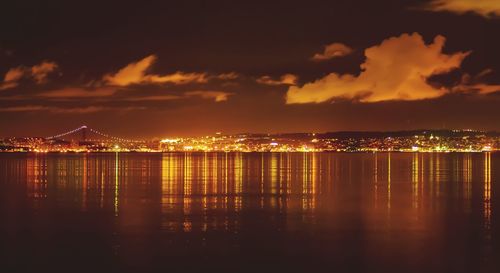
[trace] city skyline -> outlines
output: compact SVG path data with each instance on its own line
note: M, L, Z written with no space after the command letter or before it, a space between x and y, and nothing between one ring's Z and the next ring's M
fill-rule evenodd
M500 150L500 133L493 131L480 131L468 129L462 130L422 130L381 132L351 131L315 133L254 134L256 133L228 134L217 133L199 137L170 137L147 139L130 139L117 136L83 125L77 128L46 137L29 136L25 137L9 137L0 139L0 152L9 152L53 153L126 152L160 153L169 152L277 152L281 153L292 152L424 152L440 153L457 152L463 153L478 152L492 152Z
M204 1L137 2L73 3L58 1L47 3L7 3L0 24L3 36L0 40L0 136L47 136L60 132L61 128L75 128L83 124L128 138L149 138L172 136L204 136L220 131L225 134L357 131L393 131L423 129L466 129L499 131L500 73L499 5L492 1L441 0L396 2L392 1L282 1L264 2Z
M95 127L84 124L70 128L63 128L58 131L52 131L49 135L45 135L35 132L28 132L27 134L21 135L8 134L8 132L4 132L0 134L0 138L11 138L9 137L19 138L34 137L52 139L61 136L84 130L92 132L102 136L105 135L112 135L111 138L120 138L132 141L141 141L156 140L166 138L174 138L178 137L185 138L193 137L191 138L205 137L215 135L224 135L228 136L245 135L283 135L306 134L352 134L357 135L368 134L385 135L389 136L392 134L400 135L401 133L422 132L428 131L445 132L469 132L486 133L499 134L499 130L484 130L473 128L416 128L396 130L342 130L320 131L279 131L275 132L267 131L241 131L233 133L225 132L221 130L213 130L205 134L168 134L145 137L141 136L141 134L131 135L130 137L118 136L111 134L106 130L107 133L102 133L101 129L95 129Z

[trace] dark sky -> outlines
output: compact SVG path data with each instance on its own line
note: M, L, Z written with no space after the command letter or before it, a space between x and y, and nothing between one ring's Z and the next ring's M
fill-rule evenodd
M0 119L0 136L51 135L84 124L108 133L128 137L152 137L211 134L218 131L226 133L251 132L317 132L347 130L398 130L428 128L466 128L500 130L500 3L486 5L474 0L401 1L355 1L184 1L10 1L3 4L0 13Z

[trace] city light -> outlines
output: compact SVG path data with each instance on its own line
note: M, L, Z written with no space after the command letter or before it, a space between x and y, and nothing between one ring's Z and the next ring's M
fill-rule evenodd
M134 140L113 136L85 126L81 126L76 129L49 137L5 138L0 143L0 150L7 152L33 152L37 153L60 152L436 152L440 153L457 152L487 152L500 150L500 137L497 133L466 130L433 131L427 130L415 135L414 133L402 134L371 132L357 133L353 135L348 135L341 133L329 133L275 134L246 134L226 135L219 132L212 135L196 137L178 137L164 138L160 140Z

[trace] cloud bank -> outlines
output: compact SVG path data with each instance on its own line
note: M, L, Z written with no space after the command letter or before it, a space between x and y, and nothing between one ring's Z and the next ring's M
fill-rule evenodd
M463 14L468 12L472 12L488 18L496 17L500 16L500 1L496 0L432 0L423 7L425 10L436 11L445 11L452 12L458 14Z
M427 81L431 76L446 73L458 68L469 52L461 52L446 54L442 52L446 39L442 36L436 36L431 44L426 44L420 34L414 33L386 39L381 44L369 48L365 50L366 61L361 65L361 73L357 75L332 73L313 82L308 83L301 87L297 86L291 86L286 95L286 103L290 104L299 103L319 103L339 99L356 100L362 102L376 102L392 100L417 100L435 98L443 95L450 91L444 87L440 88L430 85Z
M46 91L37 95L41 97L52 98L88 98L101 97L105 97L113 95L117 91L113 88L107 87L103 87L93 90L77 87L68 87L54 90Z
M50 106L30 105L25 106L18 106L6 107L0 108L0 112L39 112L41 111L54 113L59 114L61 113L66 114L83 114L94 113L104 111L120 111L143 110L147 108L143 107L119 107L121 108L113 107L94 106L80 107L64 107Z
M127 110L135 110L146 109L149 102L156 102L176 100L191 100L196 98L218 102L226 101L234 93L212 89L207 90L199 89L191 89L185 90L174 88L165 95L165 90L149 89L134 93L126 92L141 87L136 87L132 85L154 85L167 83L178 85L191 83L204 84L210 80L221 81L232 81L237 79L241 76L235 72L211 75L207 73L190 73L178 72L163 75L148 73L157 58L156 55L149 55L141 60L131 63L115 72L106 74L98 80L93 80L86 84L71 85L43 91L34 94L30 93L16 96L0 97L1 100L25 101L38 100L46 105L39 105L30 104L10 107L3 107L0 112L37 112L42 111L56 113L68 113L83 114L111 110L111 111L123 109ZM0 90L18 86L24 78L29 78L37 84L46 83L48 75L57 69L58 65L53 62L43 62L31 67L20 66L9 70L0 84ZM75 102L85 106L68 108L63 105L59 106L60 102L68 101ZM118 102L139 104L142 106L124 107L117 107L112 104ZM102 106L90 105L97 100ZM119 94L123 89L123 93Z

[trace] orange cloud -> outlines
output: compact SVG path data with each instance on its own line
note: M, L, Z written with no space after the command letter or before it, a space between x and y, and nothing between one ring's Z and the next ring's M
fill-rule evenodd
M284 74L277 80L276 80L269 76L263 76L255 80L259 83L269 85L296 85L297 83L298 78L296 75L290 74Z
M375 102L393 100L416 100L434 98L441 96L450 91L445 88L437 88L427 83L427 79L431 76L448 72L459 67L469 52L461 52L450 54L443 54L442 50L445 42L444 36L436 36L433 42L427 46L420 34L414 33L386 39L379 45L371 47L365 50L366 61L361 65L361 72L358 76L349 74L340 75L336 73L332 73L316 81L308 83L301 87L297 86L291 86L286 95L287 104L298 103L319 103L336 99L358 100L362 102Z
M117 73L113 75L105 75L103 80L109 83L115 85L123 86L136 83L140 83L144 81L146 70L149 69L156 59L156 56L151 55L137 62L132 63L121 69Z
M132 63L121 69L117 73L105 75L103 79L105 82L111 85L121 86L125 86L133 84L156 83L171 83L175 84L198 83L203 83L207 82L207 75L204 73L190 73L178 72L171 74L164 75L146 74L158 57L154 55L150 55L139 61Z
M42 84L46 82L48 75L56 70L58 65L54 62L45 61L39 64L29 67L20 66L15 68L10 69L5 75L2 83L0 83L0 90L10 89L18 86L20 80L24 77L31 77L38 84Z
M333 43L326 46L325 47L323 53L316 53L311 59L311 60L316 61L323 61L338 57L341 57L350 54L353 50L349 47L344 44L340 43Z
M229 96L233 94L231 93L220 91L189 91L184 94L188 97L200 97L204 99L214 99L216 103L217 102L227 101Z
M147 82L158 83L171 83L175 84L198 83L203 83L207 82L207 77L205 73L191 73L177 72L172 74L160 76L161 75L150 75L146 76L146 80Z
M72 87L68 87L70 88L66 88L48 91L39 94L39 96L51 98L73 98L96 97L101 97L113 95L117 91L112 88L108 88L104 87L93 90L89 90L84 88Z
M134 97L125 99L125 100L130 101L158 101L175 100L179 99L182 97L175 95L151 95L153 96Z
M24 73L24 70L20 67L16 67L18 68L13 68L9 70L6 74L4 78L4 82L14 82L19 80L23 77Z
M6 107L0 108L0 112L30 112L45 111L53 113L79 114L84 114L105 111L118 111L142 110L146 107L127 107L123 108L95 106L81 107L66 108L60 107L44 106L34 105L28 105L24 106L20 106Z
M500 92L500 85L493 85L481 83L478 83L474 84L469 84L459 85L451 89L455 92L466 93L471 93L488 94L498 92Z
M212 99L217 102L227 101L229 96L233 94L232 93L221 91L211 91L198 90L194 91L188 91L182 94L176 95L154 95L137 97L133 97L124 99L124 100L129 101L163 101L174 100L185 99L194 97L198 97L204 99Z
M104 110L104 108L102 107L89 106L89 107L66 108L44 106L28 105L26 106L21 106L5 107L0 109L1 112L28 112L43 111L47 111L57 113L89 113L96 112Z
M46 109L48 109L48 107L44 106L35 106L30 105L26 106L22 106L4 107L0 108L0 112L23 112L38 111Z
M16 67L18 68L13 68L7 71L7 72L4 77L4 79L2 83L0 83L0 90L3 90L13 88L17 86L18 86L20 80L21 80L25 73L23 68L21 67Z
M452 88L452 92L459 93L473 93L486 94L498 92L500 91L500 85L496 85L481 83L481 78L493 71L490 69L485 69L476 75L472 76L468 74L463 75L460 83L453 87Z
M472 12L488 18L491 17L500 16L500 1L496 0L433 0L426 4L423 8L427 10L434 11L446 11L455 13L459 14L463 14L468 12Z
M226 101L232 93L221 91L206 91L199 90L195 91L190 91L177 95L172 94L162 95L154 95L134 97L118 98L113 98L114 101L120 101L118 100L139 102L175 100L195 97L199 97L205 99L212 99L217 102ZM66 99L97 98L107 97L116 93L115 89L111 87L101 87L93 90L84 88L74 87L76 88L66 88L48 91L39 94L38 96L51 99Z
M48 74L56 70L58 66L55 62L44 61L38 65L32 66L31 69L31 75L34 79L37 84L40 84L46 82L46 81Z
M18 82L2 82L4 83L0 83L0 90L4 90L13 88L18 86Z
M224 73L216 76L217 79L224 80L234 80L240 77L240 75L238 73L234 72L230 72L228 73Z

